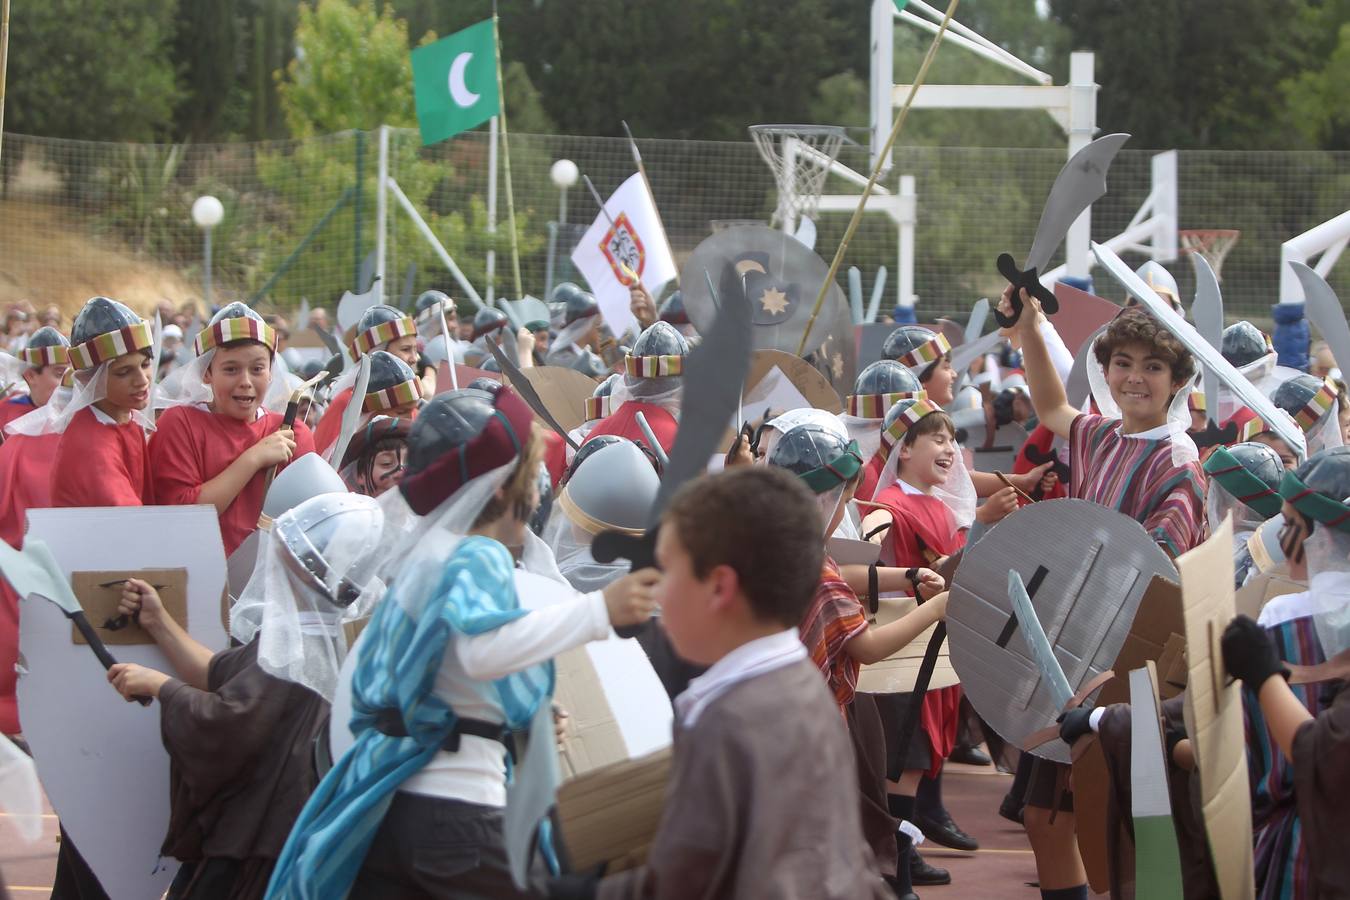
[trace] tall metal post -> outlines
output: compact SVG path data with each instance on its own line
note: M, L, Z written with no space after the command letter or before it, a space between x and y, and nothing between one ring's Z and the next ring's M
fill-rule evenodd
M355 194L353 248L353 293L361 293L360 276L362 257L362 226L364 187L363 183L364 171L364 148L365 138L364 131L358 129L355 133Z
M1070 62L1068 129L1068 159L1093 140L1097 130L1096 115L1097 86L1094 80L1094 55L1090 52L1073 52ZM1089 207L1071 225L1066 237L1066 267L1068 275L1085 278L1090 274L1091 264L1090 250L1091 212Z
M376 238L376 262L375 273L377 288L376 299L378 303L384 303L387 242L387 190L388 168L389 130L388 125L381 125L379 131L378 168L376 202L377 233Z
M489 121L489 162L487 208L487 232L490 238L496 234L499 135L498 130L498 118L494 116ZM488 305L495 305L495 249L490 242L486 257L486 301Z

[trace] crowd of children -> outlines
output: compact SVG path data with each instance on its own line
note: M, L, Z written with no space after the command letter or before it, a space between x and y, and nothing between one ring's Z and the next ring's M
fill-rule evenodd
M916 889L961 879L918 853L922 839L968 851L980 846L943 805L943 766L982 724L958 685L887 694L860 689L860 673L942 629L953 572L981 535L1035 500L1070 496L1133 518L1170 558L1181 556L1231 518L1236 586L1273 571L1306 587L1232 621L1220 640L1225 669L1243 684L1256 888L1261 898L1350 898L1350 871L1341 847L1350 765L1350 404L1334 357L1315 346L1310 373L1278 367L1267 337L1246 321L1225 330L1222 356L1306 437L1301 449L1228 390L1213 398L1197 390L1200 362L1174 330L1139 306L1127 305L1082 347L1068 347L1033 295L1004 291L1005 348L957 372L946 335L914 324L896 327L836 410L777 409L746 428L725 457L662 501L651 565L629 565L591 550L602 532L643 536L683 420L701 413L682 380L699 340L677 293L659 305L640 287L631 300L641 333L610 335L594 297L570 283L555 291L552 321L519 322L494 309L461 318L449 296L427 291L410 312L379 304L365 310L331 359L284 357L290 324L231 302L203 321L166 308L160 330L123 303L95 296L76 314L69 331L11 323L12 378L0 407L0 539L22 549L27 511L46 507L213 506L227 555L256 535L257 562L229 608L230 647L205 647L169 613L154 584L127 579L117 612L136 619L168 661L165 671L128 663L111 666L107 680L124 698L153 698L171 768L169 827L162 854L180 864L168 897L916 898ZM623 868L570 870L550 807L557 788L551 736L568 734L568 713L553 701L556 656L634 630L673 704L672 756L663 810L643 859ZM1009 746L990 730L982 736L1016 778L1000 812L1024 825L1044 899L1088 897L1067 767ZM567 437L545 428L526 396L500 378L497 350L528 368L568 367L597 384ZM1215 896L1213 861L1228 849L1205 840L1191 795L1172 792L1189 898ZM0 581L0 732L22 735L16 692L21 599ZM1064 742L1097 733L1112 768L1131 709L1085 705L1061 717ZM305 456L346 483L263 515L273 480ZM966 443L969 423L1023 428L1010 472L979 471ZM69 835L63 837L54 897L106 897ZM1166 716L1168 776L1202 778L1175 707ZM350 696L352 747L325 756L330 713L341 683ZM1065 389L1076 355L1088 371L1089 397L1071 403ZM1133 879L1113 844L1111 895L1134 896ZM841 538L872 545L872 564L834 558ZM1156 263L1145 282L1180 306ZM326 335L332 327L317 309L307 325ZM1235 439L1214 443L1211 419ZM356 631L361 652L343 669Z

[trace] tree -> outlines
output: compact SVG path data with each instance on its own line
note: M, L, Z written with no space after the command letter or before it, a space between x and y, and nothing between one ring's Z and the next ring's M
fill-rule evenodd
M226 110L239 94L240 25L236 0L183 0L172 48L172 59L178 72L178 82L182 95L175 111L175 136L194 141L203 141L219 135Z
M21 133L63 138L150 141L163 138L170 129L174 107L179 95L169 51L178 0L45 0L39 3L15 3L12 9L6 127Z

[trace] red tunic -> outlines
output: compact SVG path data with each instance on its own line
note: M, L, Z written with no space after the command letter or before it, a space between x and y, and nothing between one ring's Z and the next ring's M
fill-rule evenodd
M2 431L7 424L37 408L29 396L24 394L9 397L0 403L0 440L4 440L8 436Z
M569 447L563 437L552 430L548 430L545 435L544 463L549 472L552 486L556 489L558 483L567 466L567 451Z
M648 444L647 439L636 418L637 412L642 412L653 433L665 451L669 453L674 443L678 425L674 416L663 407L657 405L629 399L612 413L598 422L588 435L587 439L606 434L618 436Z
M154 477L154 490L158 502L168 505L198 504L202 485L218 476L246 450L282 426L283 416L269 411L250 424L194 406L176 406L162 413L150 443L150 456ZM257 526L265 494L266 469L260 469L253 476L219 518L226 555L232 553ZM294 426L296 445L295 458L314 451L314 440L307 426L298 422Z
M1033 470L1038 464L1030 459L1027 452L1028 448L1034 448L1039 451L1038 456L1043 458L1050 451L1056 435L1046 427L1038 424L1033 430L1018 452L1012 468L1013 474L1024 474ZM1058 480L1052 488L1044 493L1042 499L1047 500L1068 497L1068 488L1063 480ZM1027 501L1019 498L1019 506L1027 505Z
M347 388L335 395L325 410L313 434L313 443L316 448L326 451L336 443L341 433L342 418L354 392L354 388Z
M870 501L874 498L879 480L886 463L886 457L880 450L872 456L863 470L862 476L855 494L855 500Z
M27 509L50 506L50 473L60 434L33 436L20 434L11 436L0 448L0 534L0 538L16 549L21 549ZM18 639L19 627L18 598L7 581L0 579L0 733L13 734L21 732L16 702Z
M51 474L51 507L87 507L152 505L154 498L145 431L135 420L124 424L103 424L96 417L92 406L75 414L58 442Z
M899 568L931 567L935 561L958 551L965 545L965 533L957 528L951 512L941 500L925 494L907 494L897 482L877 492L874 502L891 512L893 523L889 534L893 565ZM932 765L926 774L936 777L944 760L954 748L959 721L960 685L927 691L921 711L920 724L930 743Z

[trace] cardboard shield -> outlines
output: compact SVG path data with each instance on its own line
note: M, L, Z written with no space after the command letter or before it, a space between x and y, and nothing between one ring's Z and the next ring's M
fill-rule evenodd
M169 758L160 738L160 709L126 702L108 685L103 668L88 647L73 642L70 622L55 604L34 595L20 601L20 651L25 665L16 687L21 717L46 793L66 830L110 897L158 897L166 890L178 866L171 860L161 861L159 852L169 821ZM123 577L147 569L186 569L186 628L195 639L211 649L224 649L229 643L220 616L225 560L216 511L210 506L37 509L29 511L29 535L44 540L66 577L94 571ZM175 674L171 663L153 642L117 646L116 659ZM104 619L90 616L96 629Z
M1207 541L1177 558L1181 580L1189 672L1184 705L1185 728L1194 748L1197 772L1200 776L1201 812L1210 846L1225 848L1214 856L1216 878L1222 900L1249 900L1255 896L1250 788L1241 687L1236 681L1228 683L1220 643L1223 628L1235 617L1232 519L1228 516Z
M1085 500L1062 499L1031 504L1004 519L966 552L951 584L947 621L952 663L974 708L999 735L1025 750L1027 737L1053 724L1060 713L1022 635L1008 597L1008 572L1016 570L1022 577L1066 678L1075 691L1112 667L1132 625L1140 600L1154 575L1176 578L1172 563L1135 520ZM1030 749L1036 755L1062 763L1070 762L1068 746L1057 740Z
M588 376L575 370L553 366L523 368L521 372L534 388L545 407L565 431L571 431L585 422L585 400L590 397L596 388L597 382Z
M826 377L810 364L788 352L773 350L756 350L752 355L750 369L745 382L745 393L747 397L753 394L767 375L776 367L791 385L812 407L836 414L841 413L842 405L840 397Z
M681 272L684 305L698 333L707 335L715 320L718 300L709 285L709 278L716 281L730 264L743 282L751 316L752 349L774 349L795 355L820 287L828 273L828 264L805 245L780 230L754 225L727 228L706 238L689 257ZM836 283L831 285L803 352L841 394L851 388L857 369L853 324L846 296Z
M1095 332L1116 317L1123 308L1111 301L1058 281L1053 289L1060 304L1060 311L1050 319L1069 350L1076 355L1078 351Z

